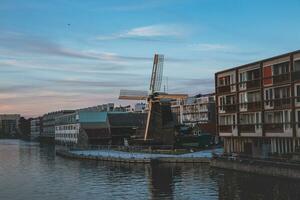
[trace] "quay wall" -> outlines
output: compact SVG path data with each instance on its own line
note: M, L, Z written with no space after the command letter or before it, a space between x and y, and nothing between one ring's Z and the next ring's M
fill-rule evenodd
M57 150L56 153L59 156L68 158L72 159L91 160L107 161L111 162L115 162L136 163L142 163L146 164L153 163L208 163L210 162L210 158L202 158L182 157L166 157L146 158L138 158L134 157L128 158L119 157L103 156L88 155L76 154L73 153L65 150Z
M246 160L248 161L236 160L214 159L212 159L210 163L211 168L212 167L238 171L243 172L252 173L260 175L264 175L276 177L291 178L293 178L300 179L300 164L292 163L269 162L259 161L252 161Z

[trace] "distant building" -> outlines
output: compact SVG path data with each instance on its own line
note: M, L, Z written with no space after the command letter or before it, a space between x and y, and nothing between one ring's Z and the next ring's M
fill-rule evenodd
M20 115L18 114L0 114L0 138L7 137L16 137L18 133L19 123Z
M31 126L31 119L33 118L30 118L20 117L19 121L19 125L18 129L19 137L20 138L27 140L30 140Z
M123 144L125 138L129 138L133 135L136 134L139 129L144 129L146 122L146 115L138 113L114 112L104 112L82 111L77 111L76 113L68 114L60 116L56 118L55 135L55 142L62 144L92 145L103 144Z
M197 133L209 133L214 135L216 131L215 130L215 94L206 94L204 95L197 95L193 97L190 97L184 100L177 101L173 101L171 108L173 113L175 113L179 124L194 128L195 132L197 129Z
M133 111L131 107L131 105L123 106L119 105L121 106L115 107L113 111L116 112L132 112Z
M40 134L41 139L46 139L53 140L54 142L55 134L55 118L56 118L63 115L73 113L75 112L72 110L61 110L63 111L59 111L48 113L44 115L43 114L42 121L43 126L42 130L41 135Z
M105 104L99 105L83 108L75 110L77 111L91 111L106 112L110 112L114 110L114 103L109 103Z
M146 107L146 103L138 103L136 104L135 105L134 112L143 113L145 112Z
M30 138L31 140L35 140L39 139L40 135L41 137L42 127L42 118L40 117L36 117L38 118L33 118L31 121L30 134Z
M217 109L217 130L219 134L224 140L224 148L226 153L234 153L245 154L256 157L267 156L271 154L284 154L294 152L296 148L300 146L300 51L296 51L233 68L222 71L215 74Z

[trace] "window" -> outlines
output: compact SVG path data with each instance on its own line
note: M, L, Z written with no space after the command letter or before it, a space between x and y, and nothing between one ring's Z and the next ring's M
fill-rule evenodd
M296 60L295 62L294 60L294 71L300 71L300 60Z
M286 62L282 63L273 65L273 74L274 76L288 73L289 71L289 62Z
M300 85L296 85L296 98L297 96L296 101L298 103L300 103Z
M298 128L300 128L300 111L297 111L297 116Z
M259 102L260 100L260 96L261 98L260 92L249 92L248 95L248 102Z

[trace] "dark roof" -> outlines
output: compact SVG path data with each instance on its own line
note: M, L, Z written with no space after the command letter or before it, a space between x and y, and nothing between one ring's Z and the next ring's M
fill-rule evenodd
M109 119L110 126L121 127L121 126L126 127L134 126L135 127L142 127L146 125L147 117L147 113L108 113L108 121Z

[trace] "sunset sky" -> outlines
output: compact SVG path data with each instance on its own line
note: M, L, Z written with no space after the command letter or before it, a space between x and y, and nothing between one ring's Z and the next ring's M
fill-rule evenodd
M168 78L169 92L187 93L193 95L199 93L214 92L214 73L219 70L254 61L283 53L300 49L300 1L254 0L250 1L238 0L96 0L53 0L49 1L35 0L0 0L0 113L19 113L28 117L35 116L51 111L84 107L111 102L118 104L125 103L117 100L119 89L129 89L148 90L153 57L154 53L165 54L164 76Z

